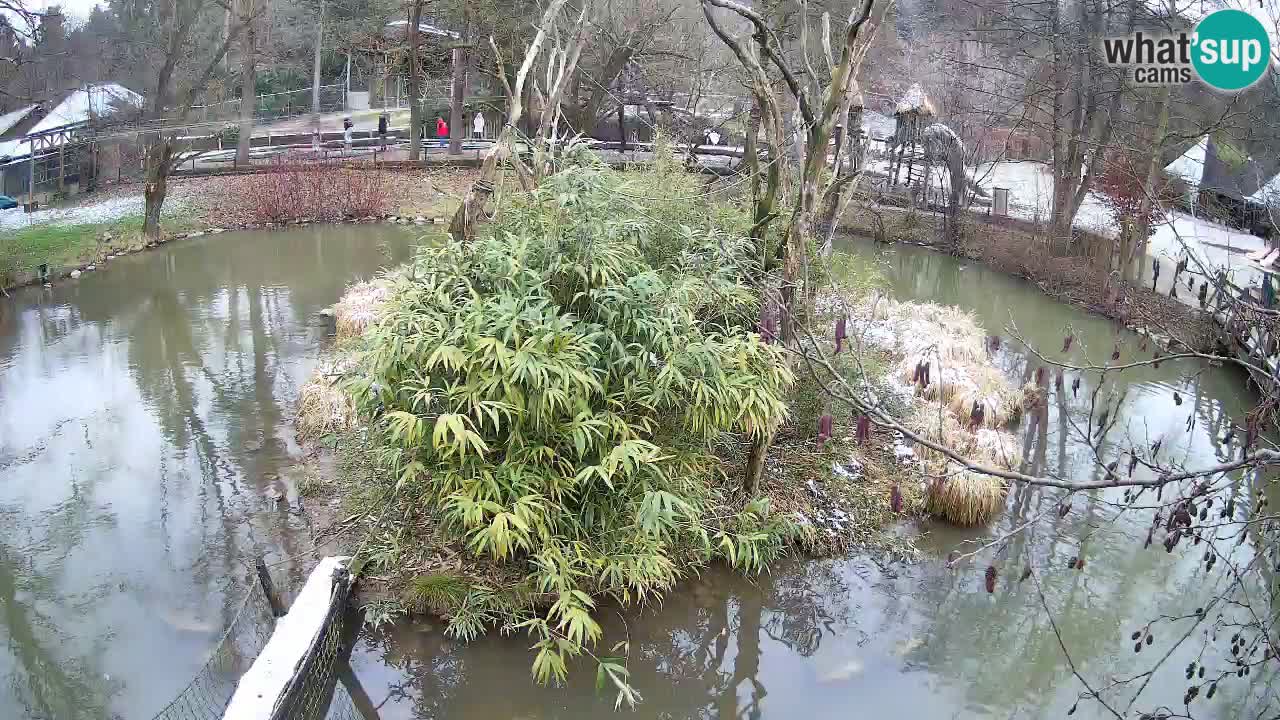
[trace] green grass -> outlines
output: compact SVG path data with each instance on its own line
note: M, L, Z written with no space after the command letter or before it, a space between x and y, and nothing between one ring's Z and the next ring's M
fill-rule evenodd
M146 244L141 236L142 214L136 214L108 222L70 225L36 225L9 232L0 232L0 287L8 286L19 280L22 275L32 272L42 263L47 263L51 270L79 266L97 261L100 253L116 253L135 250ZM194 226L194 221L166 218L163 227L167 233L179 232ZM112 234L112 240L99 247L98 238L105 232Z

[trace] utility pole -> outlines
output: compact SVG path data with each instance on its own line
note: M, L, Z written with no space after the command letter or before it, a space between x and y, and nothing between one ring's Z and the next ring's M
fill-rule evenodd
M419 99L421 93L420 84L420 27L423 1L419 0L412 0L407 30L410 49L409 76L408 84L410 119L409 140L410 138L409 159L415 161L420 158L420 149L423 126L422 109Z
M320 91L321 69L321 51L323 35L323 27L325 7L325 0L320 0L319 11L316 28L316 38L314 54L312 100L312 128L313 132L312 139L313 150L318 152L320 141Z
M468 76L468 51L472 31L470 14L467 4L464 4L464 33L452 50L451 57L452 70L449 155L461 155L463 139L467 134L464 126L463 107Z

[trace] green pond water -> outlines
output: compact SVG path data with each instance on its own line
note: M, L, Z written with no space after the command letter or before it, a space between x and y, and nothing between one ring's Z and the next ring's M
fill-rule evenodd
M233 613L257 553L274 565L278 582L298 586L311 557L312 536L293 486L299 453L290 420L298 389L311 372L328 330L319 310L333 302L345 285L408 253L416 237L395 227L350 226L263 233L228 233L115 260L108 269L50 289L26 288L0 306L0 718L150 718L189 682ZM944 567L947 553L1034 518L1057 502L1054 490L1014 490L998 523L977 532L925 525L919 564L883 566L872 557L783 564L752 582L710 569L652 609L603 612L609 642L630 637L632 678L646 701L632 714L648 718L1063 718L1079 691L1034 586L1011 581L1028 560L1042 570L1045 599L1076 667L1098 684L1144 671L1173 644L1176 626L1165 625L1150 648L1135 657L1128 634L1160 613L1186 612L1214 589L1192 554L1141 549L1147 526L1139 519L1115 518L1116 492L1077 498L1072 514L1043 521L995 560L1003 575L996 594L985 593L981 575L992 554L952 571ZM403 623L361 636L351 656L355 679L382 718L591 718L612 714L612 697L597 694L590 673L577 673L567 688L538 688L531 682L526 638L494 636L463 646L446 639L438 623ZM846 247L881 264L896 297L959 304L993 332L1014 324L1031 341L1056 350L1067 323L1076 330L1075 358L1104 361L1117 337L1111 323L1053 302L1025 283L923 249ZM1238 372L1208 365L1167 363L1125 375L1111 390L1127 393L1123 416L1101 451L1116 457L1133 442L1157 437L1193 464L1228 458L1234 450L1222 440L1228 421L1240 421L1252 401ZM1049 421L1026 437L1028 465L1074 477L1096 472L1085 447L1062 430L1083 406L1051 393ZM1275 675L1258 671L1196 707L1197 717L1236 718L1280 708L1270 687ZM1184 667L1204 643L1185 643L1150 680L1139 708L1163 703L1181 711ZM995 361L1018 379L1028 372L1026 354L1008 339ZM1251 478L1240 477L1240 513L1252 503ZM1086 571L1066 571L1067 560L1084 552ZM1073 717L1106 717L1086 701ZM1097 378L1085 377L1079 394L1091 393Z

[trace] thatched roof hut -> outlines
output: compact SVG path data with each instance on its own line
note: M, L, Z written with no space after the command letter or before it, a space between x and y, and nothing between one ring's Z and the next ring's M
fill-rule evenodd
M913 83L904 95L897 103L895 107L894 116L912 116L924 118L932 118L936 113L935 108L922 87L919 83Z

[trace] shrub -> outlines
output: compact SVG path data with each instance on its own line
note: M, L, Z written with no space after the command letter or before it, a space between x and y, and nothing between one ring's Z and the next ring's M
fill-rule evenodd
M318 159L304 155L285 155L273 159L267 171L246 176L237 186L232 199L247 215L250 222L265 223L307 221L337 221L380 214L387 206L388 194L382 173L372 167L367 168L355 166L347 162Z
M365 372L349 385L366 412L374 416L384 456L399 491L435 511L447 536L476 558L517 570L524 596L545 598L546 612L532 615L484 586L420 585L414 589L420 606L453 602L450 632L467 638L492 621L528 631L535 641L534 676L541 682L564 679L568 660L601 639L601 627L592 615L600 595L631 603L657 597L690 569L718 557L745 571L756 572L780 552L796 527L759 500L731 507L712 445L730 433L746 438L772 433L786 417L783 393L791 378L779 349L745 328L754 321L755 296L742 281L751 267L743 240L725 233L704 215L702 225L670 224L655 199L636 191L625 177L588 160L548 177L532 195L502 209L486 234L471 243L422 248L411 266L384 278L390 293L377 324L366 334ZM629 701L624 669L605 660L600 667Z
M1102 202L1111 212L1114 219L1126 232L1141 222L1145 224L1149 235L1154 233L1155 225L1162 213L1162 206L1176 199L1163 174L1158 174L1153 189L1153 201L1148 204L1145 218L1141 216L1142 206L1146 191L1146 159L1135 153L1114 153L1105 159L1103 173L1099 180L1099 187Z

